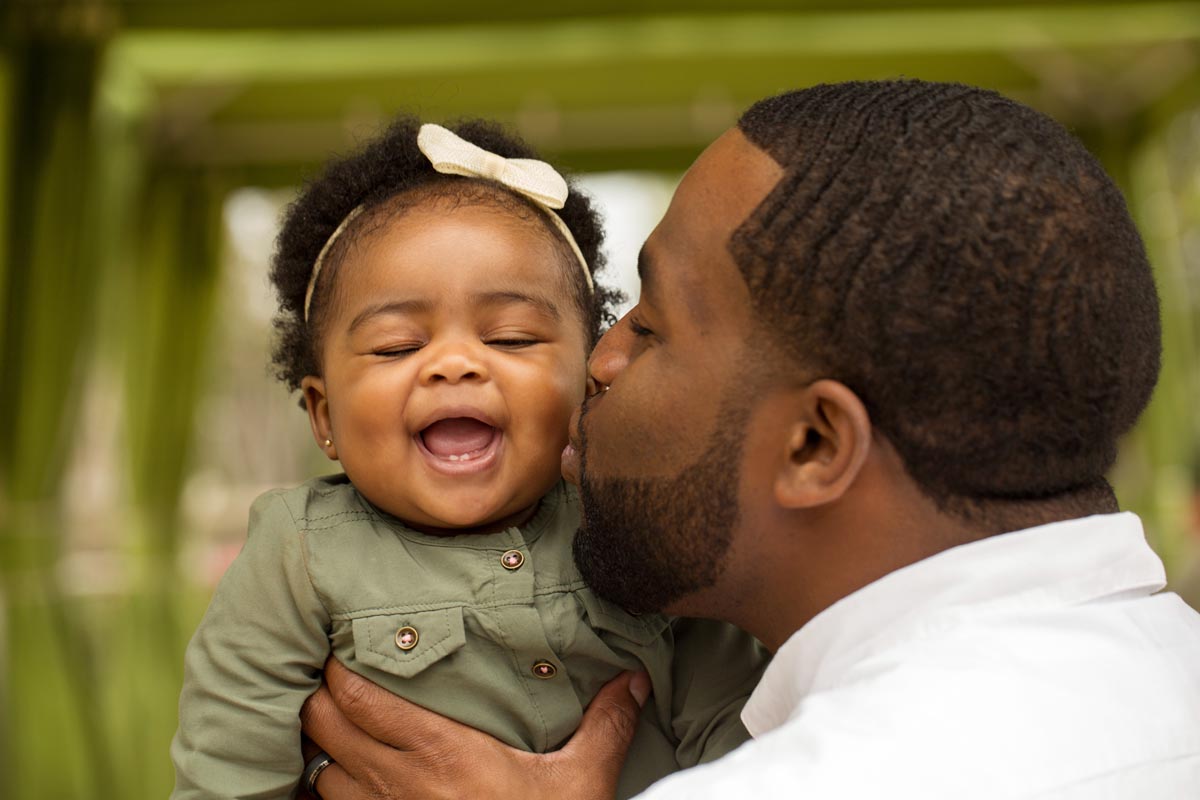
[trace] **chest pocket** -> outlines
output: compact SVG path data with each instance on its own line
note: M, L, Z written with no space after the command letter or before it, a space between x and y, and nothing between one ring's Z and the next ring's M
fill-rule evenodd
M615 605L597 597L590 591L584 590L579 593L590 625L595 629L606 634L601 637L611 644L622 639L640 646L649 645L662 635L669 623L667 618L660 614L650 614L635 616Z
M362 663L403 678L411 678L433 664L462 648L466 641L461 606L443 609L361 617L353 620L352 627L356 660Z

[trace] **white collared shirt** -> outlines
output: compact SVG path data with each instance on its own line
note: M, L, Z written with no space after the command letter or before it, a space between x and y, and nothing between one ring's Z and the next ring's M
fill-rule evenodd
M1172 593L1153 594L1166 585L1162 564L1146 543L1138 517L1124 512L1056 523L962 545L892 573L832 605L790 637L780 649L741 715L754 739L719 761L666 778L639 797L643 800L727 798L861 798L1097 800L1200 800L1200 616Z

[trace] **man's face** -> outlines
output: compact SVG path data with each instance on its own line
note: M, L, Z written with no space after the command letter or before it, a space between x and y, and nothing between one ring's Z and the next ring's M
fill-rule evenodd
M575 558L584 577L597 593L634 611L687 609L686 597L716 584L727 565L738 518L743 433L753 404L744 384L746 354L756 351L748 291L726 246L732 234L779 180L781 169L735 130L724 135L699 158L682 181L663 220L647 240L638 262L642 285L640 301L597 345L589 365L592 377L609 388L588 400L574 427L573 445L564 454L564 474L581 482L585 521L575 541Z

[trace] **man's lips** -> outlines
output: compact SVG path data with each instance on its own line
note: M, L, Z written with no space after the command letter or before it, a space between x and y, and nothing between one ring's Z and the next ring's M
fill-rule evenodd
M561 472L564 478L572 484L579 485L580 480L581 462L580 458L581 450L580 444L581 440L580 429L582 418L585 412L585 408L593 399L588 397L581 406L575 409L569 421L568 430L569 440L561 455Z
M565 480L575 485L579 485L580 481L580 462L578 450L572 443L568 443L562 452L561 457L560 471Z

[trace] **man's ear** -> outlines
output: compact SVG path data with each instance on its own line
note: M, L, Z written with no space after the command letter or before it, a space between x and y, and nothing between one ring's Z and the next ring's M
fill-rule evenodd
M865 406L856 394L842 383L831 380L821 380L807 386L799 396L794 419L786 439L787 457L777 475L774 487L775 498L781 507L793 509L812 508L840 499L857 478L868 456L871 445L871 422Z
M330 460L338 460L336 442L333 435L324 380L318 376L308 375L301 380L301 387L314 438L318 445Z

